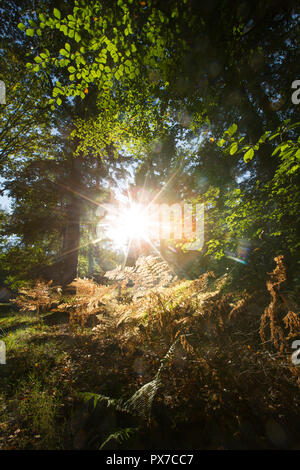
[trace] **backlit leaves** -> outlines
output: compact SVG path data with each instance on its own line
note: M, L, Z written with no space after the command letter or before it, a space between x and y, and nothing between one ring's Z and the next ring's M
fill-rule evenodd
M230 155L234 155L237 151L238 150L238 146L237 142L234 142L230 147Z
M244 155L244 159L245 163L247 163L252 160L253 156L254 156L254 152L253 148L250 148Z
M61 14L59 10L56 8L54 8L53 12L55 17L58 19L62 18L61 17Z
M39 13L40 24L28 29L26 34L32 36L36 32L41 35L41 28L54 29L73 40L74 45L70 42L65 43L65 47L60 49L59 53L64 59L55 56L55 51L44 57L40 54L43 60L38 62L45 68L56 66L61 68L68 67L70 84L60 88L60 94L68 96L80 96L84 98L82 90L89 83L96 83L102 93L107 95L106 100L111 99L112 88L118 83L122 86L133 86L140 75L138 71L141 63L151 65L151 69L157 67L158 59L164 58L165 50L163 23L169 22L162 11L156 9L147 11L144 27L137 36L135 30L135 18L130 10L131 1L119 0L115 9L108 7L104 8L100 2L95 2L92 6L74 6L72 13L63 17L58 9L54 8L52 18ZM111 28L112 21L117 27ZM76 45L80 43L80 49ZM150 81L149 86L153 86ZM146 84L141 85L146 88Z
M26 35L32 37L34 36L34 29L27 29L26 31Z

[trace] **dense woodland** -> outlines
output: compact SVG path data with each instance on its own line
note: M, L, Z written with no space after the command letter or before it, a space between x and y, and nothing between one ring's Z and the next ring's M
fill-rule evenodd
M86 0L2 0L0 6L0 79L5 88L5 101L0 106L0 338L6 349L6 361L0 364L0 449L300 449L300 429L300 339L300 135L300 9L297 0L209 0L105 0L90 2ZM123 198L127 207L183 203L204 206L204 239L201 249L189 249L190 239L171 235L153 240L141 232L143 217L127 222L132 231L124 244L120 213L113 240L98 210Z

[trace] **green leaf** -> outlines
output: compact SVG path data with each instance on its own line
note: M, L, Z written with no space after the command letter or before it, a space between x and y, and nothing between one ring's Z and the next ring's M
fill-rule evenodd
M268 137L270 133L270 131L266 131L260 138L258 142L259 143L264 143Z
M244 155L244 159L245 163L247 163L252 160L253 156L254 156L254 152L253 148L250 148Z
M61 25L60 30L65 34L63 35L68 35L68 29L66 25Z
M19 23L18 26L19 29L23 31L25 29L25 25L23 23Z
M81 35L80 37L79 33L76 32L75 35L75 40L76 42L80 42L81 38Z
M26 35L32 37L34 36L34 29L27 29L26 31Z
M69 52L68 52L64 49L60 49L60 51L59 51L61 55L68 57L69 57Z
M58 19L62 18L61 17L61 14L59 10L56 8L54 8L53 12L55 17Z
M230 127L227 131L227 133L231 136L235 135L234 134L237 130L237 126L236 124L232 124L232 126L230 126Z
M230 147L230 155L234 155L237 151L238 150L238 146L237 142L234 142Z
M60 97L58 97L56 101L59 106L61 105L62 101Z
M270 136L269 140L271 141L272 140L281 134L278 132L276 133L271 136Z
M276 155L276 153L277 153L281 150L281 146L279 144L279 147L278 145L272 153L272 156Z

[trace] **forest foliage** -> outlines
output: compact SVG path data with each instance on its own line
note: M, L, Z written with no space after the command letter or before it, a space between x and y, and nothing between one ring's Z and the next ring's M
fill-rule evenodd
M97 448L158 446L168 429L167 443L172 447L187 433L182 445L225 448L252 446L257 448L295 446L299 431L299 368L291 362L291 343L299 337L300 183L299 89L299 46L300 20L299 2L214 0L206 2L195 0L108 0L59 2L55 0L2 0L0 7L0 80L6 84L6 104L0 104L0 190L7 207L0 210L0 287L10 287L14 312L0 318L12 361L5 370L0 401L12 396L19 404L16 422L45 439L36 447L64 445L77 448ZM127 256L110 243L97 210L108 202L111 206L125 193L130 203L204 204L204 243L201 250L188 251L186 239L159 239L151 246L144 241L127 248ZM106 416L111 426L99 428L99 416ZM28 449L32 436L18 446ZM73 430L68 437L61 423ZM274 425L280 438L271 438ZM285 416L285 427L281 426L279 416ZM54 384L62 379L61 391ZM80 426L75 425L78 411Z
M110 253L105 254L101 245L77 250L95 237L95 213L98 203L109 198L109 188L125 177L130 162L134 160L136 195L145 183L147 191L154 195L172 177L157 201L171 203L181 200L206 203L205 246L191 269L192 275L217 266L235 268L229 259L243 246L248 254L244 271L264 272L271 267L273 256L284 254L294 287L299 287L297 255L299 251L299 144L297 106L292 101L292 84L297 77L297 34L299 27L296 3L265 5L258 0L250 7L243 3L223 2L220 16L216 20L213 8L193 2L149 2L119 1L113 6L108 2L74 2L60 7L51 2L33 6L29 0L23 4L6 0L1 11L13 10L10 19L3 15L2 61L1 73L7 84L7 106L1 108L1 162L5 194L11 197L11 212L2 216L2 271L8 285L22 285L22 279L40 277L66 283L78 276L106 272Z

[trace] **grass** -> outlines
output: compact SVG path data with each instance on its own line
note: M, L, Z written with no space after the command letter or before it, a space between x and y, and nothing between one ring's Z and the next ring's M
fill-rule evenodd
M56 433L55 426L55 418L57 414L57 408L59 405L59 397L56 396L55 389L53 391L42 382L37 373L33 372L28 374L28 377L24 380L20 382L16 392L18 399L20 417L31 431L35 434L34 438L38 439L43 438L39 442L44 447L51 447L51 442Z
M72 417L78 407L78 392L102 389L104 393L121 393L115 387L117 372L116 363L112 355L103 367L103 353L97 348L92 340L92 331L88 328L71 330L68 323L59 323L47 325L47 321L51 314L44 314L39 318L22 314L15 311L2 311L0 315L1 337L6 346L6 365L0 365L0 449L69 449L73 447L71 428ZM77 426L81 426L81 418Z
M11 311L6 313L2 312L0 318L0 325L2 333L1 339L6 343L7 364L0 366L0 405L0 426L3 436L0 441L0 448L14 448L18 449L35 448L59 448L62 434L64 417L61 411L64 406L64 400L70 389L65 383L63 377L67 353L58 333L58 326L47 326L44 322L45 315L40 319ZM59 421L61 426L56 426Z

